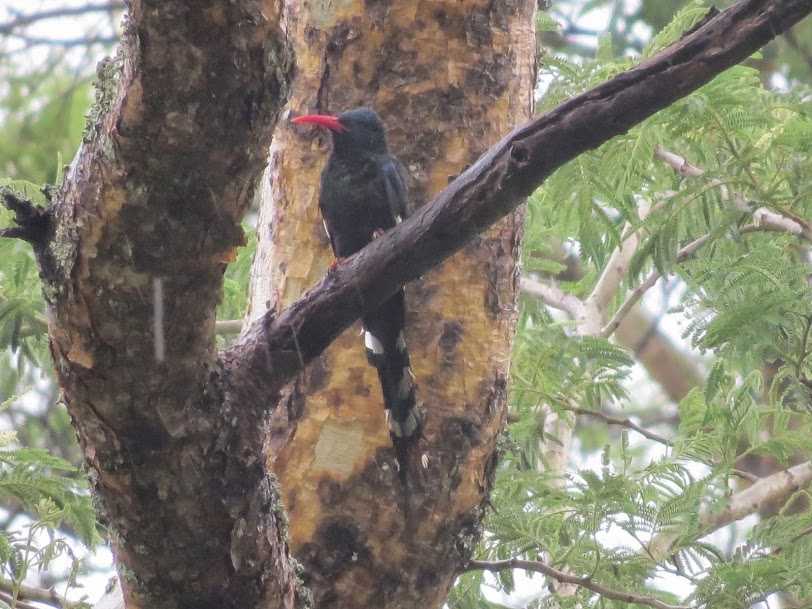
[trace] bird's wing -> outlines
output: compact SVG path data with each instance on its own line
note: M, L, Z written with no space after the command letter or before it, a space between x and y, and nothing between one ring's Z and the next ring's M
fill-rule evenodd
M322 217L323 226L334 254L338 257L337 248L337 244L335 238L335 214L337 210L336 192L334 188L325 187L325 174L322 175L319 206Z
M399 162L395 158L390 156L383 161L381 168L382 176L389 208L397 223L406 218L408 214L408 198L405 179L405 170Z

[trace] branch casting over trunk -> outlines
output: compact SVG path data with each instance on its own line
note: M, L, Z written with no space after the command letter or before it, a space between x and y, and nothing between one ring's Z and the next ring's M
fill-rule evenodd
M406 282L413 280L457 251L474 236L521 204L554 170L584 152L602 144L702 86L719 73L741 61L812 12L812 0L746 0L706 20L704 24L652 58L581 95L567 101L554 110L507 135L427 205L338 268L277 317L270 313L258 320L224 358L237 379L260 378L271 395L363 313L376 307Z

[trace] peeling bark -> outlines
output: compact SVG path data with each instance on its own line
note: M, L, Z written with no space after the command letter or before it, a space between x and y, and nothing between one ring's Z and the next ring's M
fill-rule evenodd
M259 458L264 440L262 410L234 425L232 391L216 365L214 345L214 309L221 296L223 269L243 240L240 222L266 158L266 151L279 110L287 95L291 56L279 27L279 12L272 2L198 3L133 1L119 58L100 64L98 122L91 126L55 202L43 273L49 309L50 343L63 396L79 436L102 517L109 528L128 608L291 607L296 580L287 552L276 487ZM111 78L119 71L118 86Z

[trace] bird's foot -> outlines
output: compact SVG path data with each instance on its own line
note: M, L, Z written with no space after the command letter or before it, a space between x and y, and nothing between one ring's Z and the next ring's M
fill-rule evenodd
M339 257L335 257L334 261L333 261L329 267L328 272L331 273L335 271L339 266L345 263L346 259L347 258Z

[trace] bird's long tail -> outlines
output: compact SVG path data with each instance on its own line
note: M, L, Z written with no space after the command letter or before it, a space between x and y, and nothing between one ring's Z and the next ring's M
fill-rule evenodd
M416 391L413 377L410 367L409 355L403 332L405 324L405 309L404 294L401 290L374 311L363 318L365 346L368 360L377 370L382 390L390 433L394 438L403 439L412 437L419 431L420 419L416 407Z

